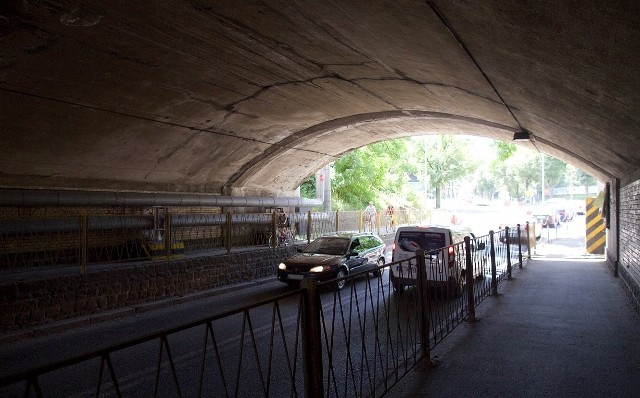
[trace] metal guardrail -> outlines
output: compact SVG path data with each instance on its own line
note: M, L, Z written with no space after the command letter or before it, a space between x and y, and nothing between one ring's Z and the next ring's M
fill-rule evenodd
M343 278L349 282L343 290L334 290L337 280L319 283L312 279L304 279L300 288L260 302L70 358L0 378L0 395L26 397L64 394L68 396L223 396L292 396L321 397L382 396L421 360L430 357L430 351L464 320L475 320L475 307L486 297L497 294L498 284L509 278L514 264L522 268L522 245L511 252L508 230L471 239L453 245L457 261L468 270L463 289L452 297L436 289L426 278L427 267L440 267L444 254L429 255L429 261L420 249L413 258L380 266L379 270L416 261L417 286L396 291L386 279L368 272L353 274ZM478 250L479 243L485 243L485 250ZM443 253L449 251L447 247L438 250ZM507 245L499 243L503 237Z
M47 217L3 220L0 224L0 270L15 270L30 267L79 266L82 273L89 264L133 262L144 260L167 260L186 255L223 250L229 253L235 248L274 246L279 227L275 213L175 214L166 212L143 215L72 215L64 217ZM313 212L288 214L295 241L304 242L326 234L345 231L363 231L362 211L336 212L327 213ZM398 210L395 216L404 223L420 223L429 217L422 212ZM382 233L388 232L379 213L375 232Z

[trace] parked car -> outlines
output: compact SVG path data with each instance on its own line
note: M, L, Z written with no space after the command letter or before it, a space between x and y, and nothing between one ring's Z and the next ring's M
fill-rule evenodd
M525 244L528 234L528 228L532 229L530 234L535 235L535 240L538 241L542 238L542 227L543 229L542 217L529 216L520 221L520 242ZM517 231L518 221L514 222L504 223L499 225L499 230L504 230L507 225L509 228L509 239L510 243L518 243L518 229ZM500 242L505 243L506 239L505 234L500 234Z
M543 228L555 228L559 227L561 222L558 211L554 209L548 208L540 208L532 212L532 214L535 218L541 222Z
M561 198L550 198L546 200L545 205L550 208L554 210L557 214L560 222L567 222L572 220L574 216L574 212L573 208L567 199Z
M571 204L571 205L574 210L575 214L580 215L585 215L585 209L586 207L585 200L573 200Z
M320 281L324 281L344 277L357 271L371 271L375 276L379 276L383 273L383 269L378 267L384 265L386 246L380 237L374 234L362 233L355 234L339 234L320 237L311 242L298 253L286 259L279 264L276 277L282 282L289 284L299 284L303 278L314 278ZM345 284L345 279L336 282L336 289L342 289Z
M465 277L464 253L458 252L462 246L456 244L463 242L465 236L469 236L471 240L471 250L477 253L484 253L486 243L477 243L474 234L467 228L456 226L402 226L397 229L393 247L392 258L393 264L390 271L390 280L395 291L402 291L404 286L411 286L417 284L416 250L421 249L425 251L427 283L431 286L446 292L448 297L454 297L460 294L463 286L466 282ZM477 255L472 257L479 260L478 268L474 266L474 277L482 277L484 273L485 259Z

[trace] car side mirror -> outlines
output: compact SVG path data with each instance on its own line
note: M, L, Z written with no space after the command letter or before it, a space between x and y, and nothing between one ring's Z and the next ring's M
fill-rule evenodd
M352 249L349 253L349 257L357 257L359 255L357 251L353 250Z
M480 251L485 250L486 246L487 245L483 242L481 242L477 244L477 250Z

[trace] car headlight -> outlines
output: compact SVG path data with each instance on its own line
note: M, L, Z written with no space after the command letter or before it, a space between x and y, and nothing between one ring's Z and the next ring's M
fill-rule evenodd
M312 272L317 273L322 272L324 271L324 267L322 266L317 266L312 268L311 267L310 272Z
M278 267L281 270L286 270L287 268L286 264L284 263L280 263Z

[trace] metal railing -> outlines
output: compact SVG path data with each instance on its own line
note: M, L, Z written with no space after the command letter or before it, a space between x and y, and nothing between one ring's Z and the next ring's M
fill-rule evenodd
M227 397L250 396L331 397L382 396L421 360L430 358L430 351L464 320L475 320L475 307L487 296L497 294L498 284L509 278L513 264L522 267L522 245L510 252L509 230L474 238L466 237L465 241L429 254L419 249L413 258L377 267L383 274L388 267L407 266L413 261L416 265L417 287L394 290L387 278L367 272L348 275L345 289L336 290L337 280L319 283L312 279L304 279L300 288L250 305L117 344L0 378L0 396L43 396L63 394L67 396L216 396ZM474 272L466 272L463 287L452 295L439 290L427 277L427 268L450 267L442 262L451 248L455 253L456 266ZM499 242L505 233L506 245Z
M231 252L235 248L274 246L279 227L275 213L254 213L196 214L167 212L162 214L130 215L91 215L83 214L60 217L47 217L2 220L0 224L0 270L15 270L30 267L48 267L78 265L83 273L90 264L133 262L145 260L169 260L180 256L219 251ZM289 213L290 227L297 242L309 241L325 234L350 231L363 232L362 211ZM411 210L400 210L395 213L397 221L403 224L420 223L431 219L432 214ZM379 212L374 232L381 234L387 232Z

